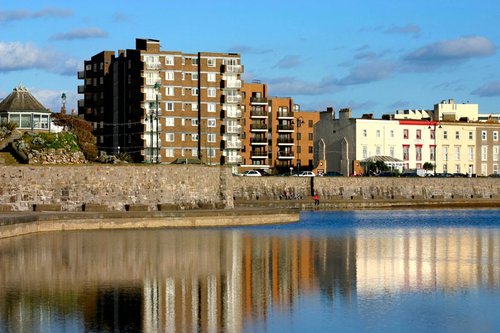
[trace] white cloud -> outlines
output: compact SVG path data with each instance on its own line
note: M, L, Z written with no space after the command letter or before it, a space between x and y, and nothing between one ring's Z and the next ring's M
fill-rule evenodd
M288 69L300 66L301 62L301 61L299 56L291 55L287 55L277 62L272 68Z
M0 11L0 22L16 21L21 20L41 18L49 17L50 18L57 17L62 18L72 16L72 11L68 9L59 8L51 7L46 7L41 10L37 11L22 10L12 11Z
M318 82L307 82L291 77L282 77L278 78L265 79L263 82L268 82L270 95L287 96L291 97L295 95L320 95L333 92L339 89L335 84L335 80L327 76Z
M31 43L11 42L0 42L0 72L6 72L31 69L42 69L54 73L66 75L74 75L80 66L81 66L77 60L69 58L55 51L40 49Z
M67 113L70 113L73 108L77 113L77 105L78 95L75 90L75 92L70 92L63 90L59 91L46 89L28 88L28 89L39 102L47 108L54 112L60 112L61 106L62 106L61 99L62 92L66 93L66 107Z
M71 31L64 33L57 34L50 37L50 40L74 40L83 39L100 38L104 38L108 36L108 33L98 28L84 28L80 29L75 29Z
M379 81L388 77L395 72L395 66L392 62L376 61L370 61L359 65L352 68L349 74L343 78L339 79L336 84L343 85L354 85L367 83L372 82Z

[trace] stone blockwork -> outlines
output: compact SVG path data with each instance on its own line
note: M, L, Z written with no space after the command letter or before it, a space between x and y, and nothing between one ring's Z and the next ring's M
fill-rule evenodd
M161 210L206 208L233 208L235 204L247 201L279 200L286 191L291 195L298 194L305 198L318 190L321 200L350 199L419 199L498 198L500 194L500 178L437 178L317 177L313 178L299 177L244 177L232 176L229 168L198 165L104 165L88 164L79 166L0 166L0 211L24 211L33 210L34 205L44 208L48 205L60 205L62 211L80 211L84 207L91 209L96 207L101 211L123 211L127 208L146 210Z
M125 210L125 205L147 205L150 210L157 210L159 205L170 204L178 209L197 208L233 207L233 200L230 182L231 176L230 169L197 165L83 165L79 166L0 166L0 203L3 207L10 206L12 211L25 211L33 209L33 205L48 204L60 204L64 211L81 211L84 204L103 205L112 210Z

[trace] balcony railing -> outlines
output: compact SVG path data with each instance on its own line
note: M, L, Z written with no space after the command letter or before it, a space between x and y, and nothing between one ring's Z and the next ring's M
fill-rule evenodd
M85 77L85 71L78 71L78 79L84 79Z
M250 124L250 129L253 130L266 130L268 129L267 124Z
M225 148L228 149L241 149L242 147L242 142L240 141L227 141L226 144Z
M294 143L294 139L292 138L278 138L277 142L279 143L277 144L292 144Z
M294 130L294 126L292 125L278 125L278 126L277 130L280 131L292 131Z
M223 95L224 97L224 101L222 102L229 103L241 103L242 99L243 98L239 95Z
M268 154L267 150L253 150L255 151L251 151L251 158L267 158Z
M242 87L242 81L240 80L222 80L221 83L221 87L224 88L231 88L238 89Z
M253 144L267 144L268 141L266 137L265 139L264 137L262 138L251 138L250 142Z
M84 99L79 99L78 102L78 107L84 107L85 103L84 105Z
M266 104L266 106L268 102L267 98L259 97L251 97L250 100L251 104Z
M243 71L243 66L241 65L222 65L222 72L225 73L236 73L236 74L244 72Z
M251 111L250 114L251 117L266 117L266 119L268 115L266 111Z
M227 163L241 163L242 159L242 157L238 155L234 156L228 156L226 157Z
M241 110L230 110L228 111L227 112L227 118L240 118L242 117L242 113Z
M278 112L278 118L293 118L293 113L291 112Z
M288 151L278 151L278 158L293 158L294 156L294 152Z
M146 69L155 70L161 69L161 63L146 63L145 65Z
M78 88L78 93L82 94L83 93L85 92L85 86L83 85L79 85Z
M243 128L239 125L237 126L230 126L226 127L226 133L233 134L237 134L241 133L242 129Z

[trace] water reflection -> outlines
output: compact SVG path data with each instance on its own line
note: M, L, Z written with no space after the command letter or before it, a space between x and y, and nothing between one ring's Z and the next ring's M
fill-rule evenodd
M335 304L346 312L353 311L363 299L406 293L446 293L483 288L497 291L500 287L500 228L452 227L429 228L409 227L383 228L359 227L340 230L328 228L328 223L321 222L319 231L309 227L295 226L287 231L286 226L277 232L257 231L251 228L237 229L77 232L54 233L0 240L0 331L25 332L59 330L65 331L120 332L170 332L225 331L236 332L260 330L279 314L290 320L299 309L303 312L305 300L318 296L328 304Z

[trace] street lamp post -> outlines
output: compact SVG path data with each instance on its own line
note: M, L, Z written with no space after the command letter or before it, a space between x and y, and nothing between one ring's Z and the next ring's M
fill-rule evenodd
M301 165L300 156L300 149L301 151L300 142L300 135L301 137L300 128L304 121L301 115L300 117L296 118L297 124L297 173L300 173L300 163Z
M430 125L429 125L428 129L429 129L433 128L434 140L434 176L436 176L437 162L437 135L436 128L442 128L442 127L439 122L435 122ZM432 128L431 126L432 124Z

